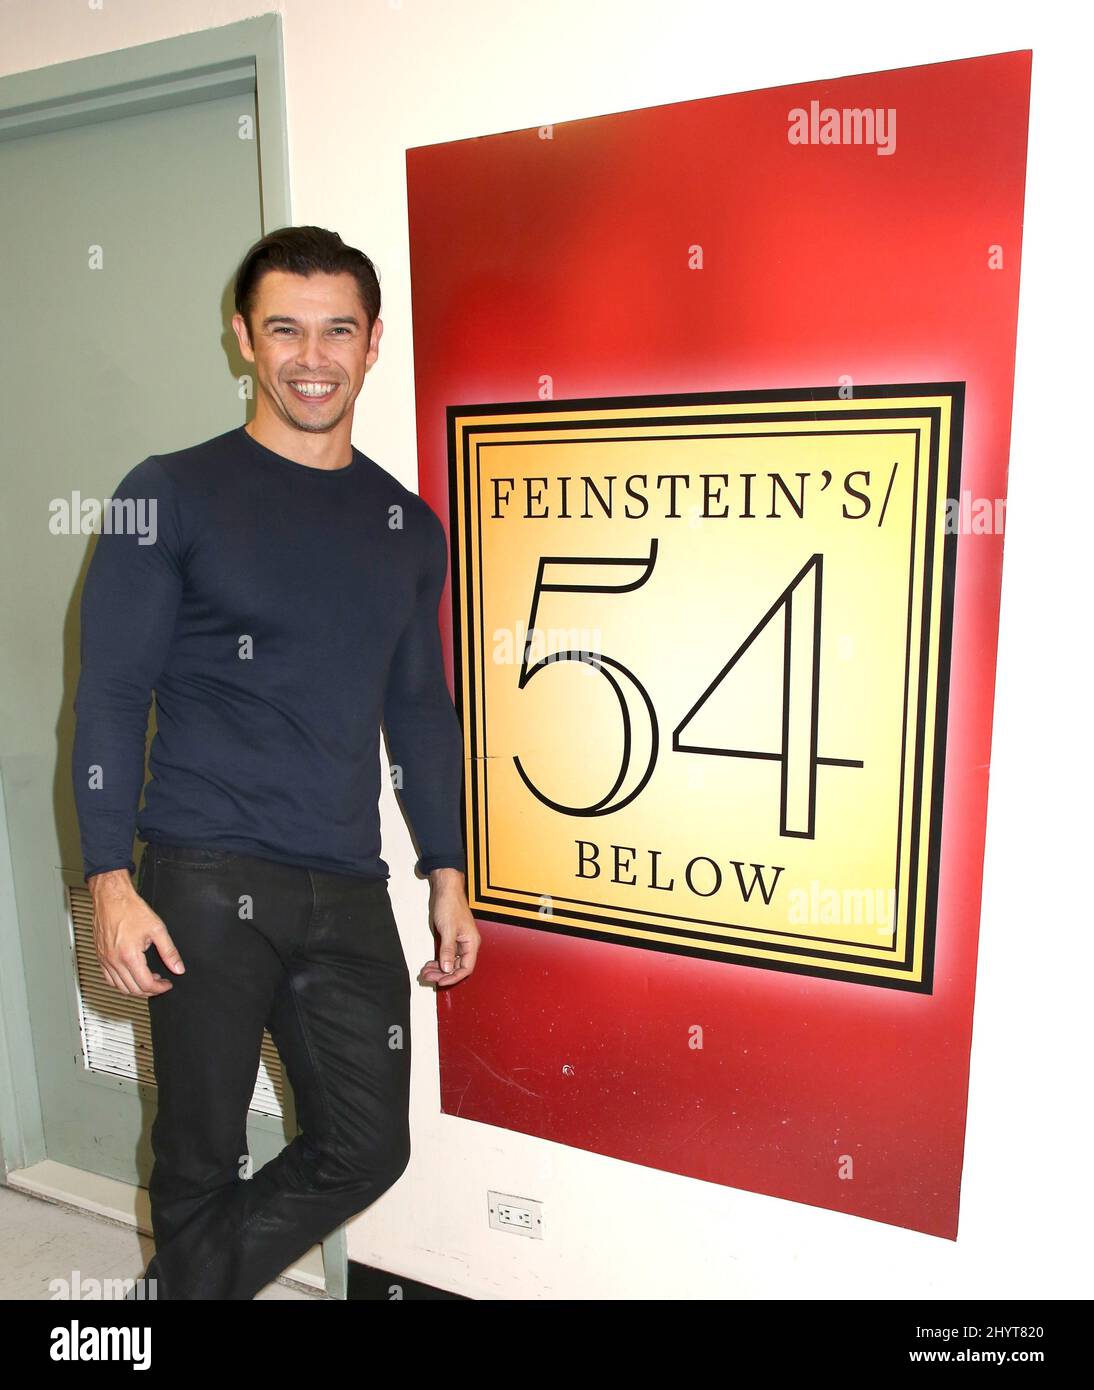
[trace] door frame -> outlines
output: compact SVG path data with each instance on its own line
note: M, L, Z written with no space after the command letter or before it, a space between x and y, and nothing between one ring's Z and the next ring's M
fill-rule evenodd
M9 140L247 92L255 96L261 225L265 232L292 222L282 26L280 14L270 13L235 23L0 77L0 140ZM30 1023L30 1007L22 956L10 840L4 808L5 779L17 774L18 754L12 760L0 757L0 1144L0 1178L45 1158L44 1132ZM346 1297L346 1250L344 1226L322 1243L329 1295Z
M281 16L271 13L232 24L0 77L0 139L10 139L253 90L256 96L262 225L269 230L290 221L290 185Z

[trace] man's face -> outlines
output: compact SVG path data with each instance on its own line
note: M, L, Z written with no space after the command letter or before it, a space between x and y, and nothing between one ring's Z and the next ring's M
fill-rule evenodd
M370 332L355 278L348 273L302 276L270 269L259 278L250 312L251 331L239 313L233 317L233 325L245 360L255 363L259 389L271 409L291 426L306 432L326 432L336 427L352 408L367 371L377 359L382 323L378 317Z

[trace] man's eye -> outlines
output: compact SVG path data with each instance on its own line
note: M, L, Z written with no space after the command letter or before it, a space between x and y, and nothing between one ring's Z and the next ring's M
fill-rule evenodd
M347 326L337 326L332 331L336 333L345 334L349 334L350 330Z
M274 334L290 334L295 331L290 327L285 325L274 328Z

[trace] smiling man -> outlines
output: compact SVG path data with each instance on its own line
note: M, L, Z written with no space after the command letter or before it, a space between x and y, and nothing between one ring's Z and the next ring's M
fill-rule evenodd
M462 740L443 671L436 612L448 567L442 524L425 502L350 443L354 404L381 343L380 290L371 261L328 230L301 226L271 233L248 252L237 272L234 330L259 383L254 421L194 447L145 459L124 477L114 498L145 500L157 517L154 545L126 532L100 535L84 586L73 776L87 881L94 900L96 948L106 980L121 992L148 998L158 1096L150 1193L156 1252L146 1272L150 1296L173 1299L248 1299L336 1226L366 1207L399 1178L409 1160L410 979L388 894L378 815L381 722L420 852L416 867L430 878L430 919L439 947L418 978L447 988L473 971L480 939L466 900L460 809ZM269 1028L291 1081L302 1133L250 1177L246 1126L264 1028ZM148 709L154 689L158 717L144 804L139 813ZM146 843L136 888L131 880L134 829Z

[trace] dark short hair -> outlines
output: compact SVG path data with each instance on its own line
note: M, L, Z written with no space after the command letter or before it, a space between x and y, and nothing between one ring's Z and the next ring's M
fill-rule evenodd
M274 270L300 275L349 273L356 279L360 297L368 318L367 328L369 333L380 312L381 296L377 274L370 258L356 248L346 245L337 233L315 226L289 226L272 231L257 242L247 251L236 273L234 291L236 311L244 318L250 332L250 312L259 280L267 271Z

